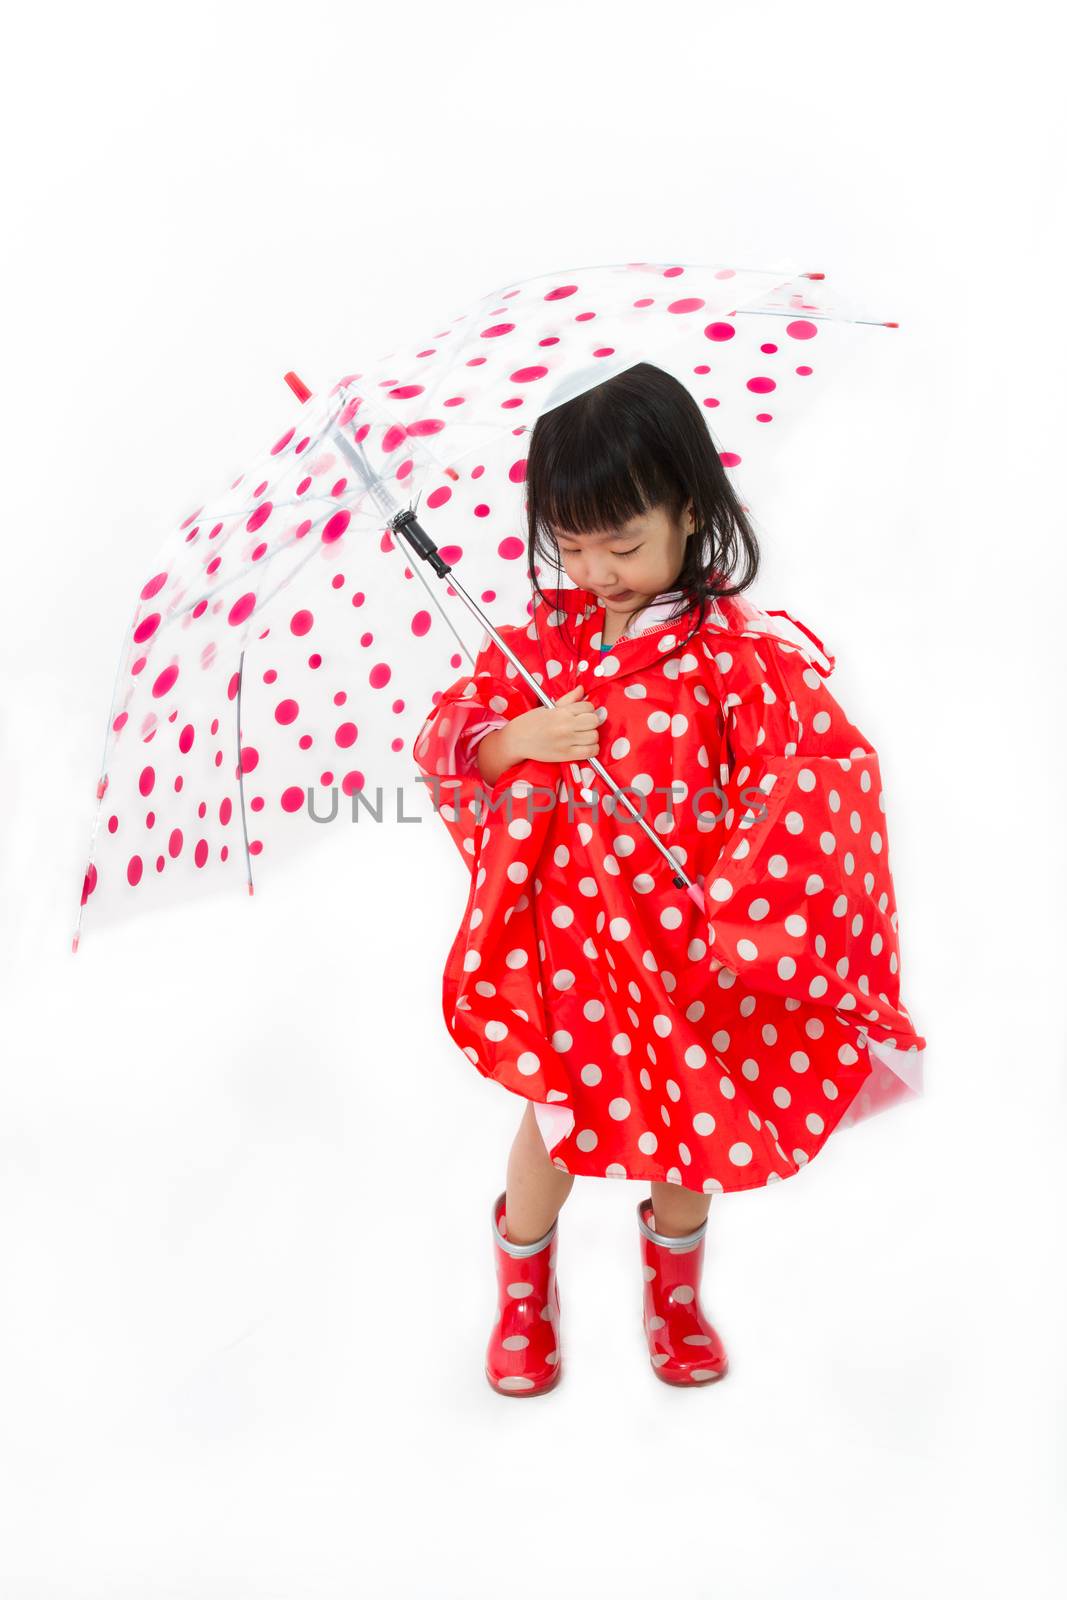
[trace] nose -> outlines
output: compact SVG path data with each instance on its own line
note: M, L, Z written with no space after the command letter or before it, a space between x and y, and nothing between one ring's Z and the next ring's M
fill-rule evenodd
M581 585L601 595L612 594L622 591L625 587L614 567L613 559L610 553L603 554L590 550L584 552L576 577Z

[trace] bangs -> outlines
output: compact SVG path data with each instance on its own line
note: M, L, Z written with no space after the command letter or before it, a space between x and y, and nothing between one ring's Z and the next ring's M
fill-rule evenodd
M559 441L537 505L538 532L555 545L555 534L570 535L621 529L626 523L663 503L678 498L662 475L647 464L640 466L626 449L618 433L592 428L570 429Z

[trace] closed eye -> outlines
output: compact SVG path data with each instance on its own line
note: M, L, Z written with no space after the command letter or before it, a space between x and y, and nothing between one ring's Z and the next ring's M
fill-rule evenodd
M617 552L611 552L613 555L625 557L636 553L641 548L640 544L627 551ZM561 547L561 551L563 555L581 553L578 551Z

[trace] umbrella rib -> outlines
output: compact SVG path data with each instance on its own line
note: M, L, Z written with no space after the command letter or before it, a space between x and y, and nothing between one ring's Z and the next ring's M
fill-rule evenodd
M305 557L270 593L262 597L257 594L257 611L300 572L317 547L312 542ZM179 609L172 610L156 636L158 641L166 627L184 617L209 597L201 594ZM239 573L220 582L209 594L213 600L230 587L243 580L247 581L247 574ZM280 546L266 556L260 570L266 572L271 562L290 550L292 545ZM317 525L321 527L327 519L322 517ZM317 526L313 520L312 529ZM328 499L324 496L315 499Z
M333 496L321 494L302 498L294 497L284 501L273 502L273 511L286 511L294 508L302 510L325 503L333 503ZM255 510L255 505L247 499L241 507L230 511L212 511L212 518L217 521L236 520L246 516ZM319 447L328 435L336 431L332 417L327 417L318 433L314 437L315 448ZM247 576L239 572L219 583L211 592L212 599ZM207 597L202 594L181 609L172 611L167 620L167 624L182 617ZM280 545L266 555L263 571L280 555L290 549L291 545ZM225 548L232 538L234 530L230 530L228 537L220 548ZM280 584L266 599L272 598L285 584ZM293 576L302 569L303 561L294 571ZM257 610L262 602L257 597ZM316 525L313 518L312 529Z
M127 628L118 657L111 700L108 714L97 789L97 804L90 841L88 860L86 866L86 878L93 864L104 795L104 785L108 748L113 732L113 718L123 663L125 659L133 626L132 622ZM72 945L72 951L77 952L80 936L80 930L85 902L83 881L83 896L80 901Z
M241 740L241 707L245 650L242 648L239 666L236 702L236 728L237 766L242 828L246 861L249 894L254 893L252 867L247 828L244 785L243 780L243 762Z

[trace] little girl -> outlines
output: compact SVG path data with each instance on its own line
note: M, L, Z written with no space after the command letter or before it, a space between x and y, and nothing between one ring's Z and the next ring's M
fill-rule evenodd
M693 396L666 371L641 363L542 415L532 433L526 471L528 566L535 595L529 622L497 630L556 705L545 707L487 633L473 670L438 697L415 742L415 758L472 876L466 913L444 968L442 1003L448 1031L478 1070L527 1101L491 1217L499 1299L484 1371L500 1394L543 1394L561 1378L560 1303L555 1271L558 1216L577 1175L648 1181L651 1193L637 1204L647 1345L654 1374L667 1383L698 1386L725 1374L728 1356L698 1299L710 1196L782 1181L813 1160L834 1130L921 1090L923 1047L900 996L898 932L877 753L826 689L821 643L799 622L803 643L740 595L758 573L758 544ZM679 889L671 864L589 765L597 757L699 891ZM541 589L537 556L570 582Z

